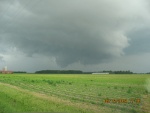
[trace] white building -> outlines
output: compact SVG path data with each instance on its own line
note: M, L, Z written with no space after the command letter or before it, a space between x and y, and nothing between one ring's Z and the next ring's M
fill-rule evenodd
M91 73L94 74L110 74L108 73Z

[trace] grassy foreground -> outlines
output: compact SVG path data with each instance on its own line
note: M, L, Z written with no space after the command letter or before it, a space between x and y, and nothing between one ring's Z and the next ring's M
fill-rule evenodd
M144 113L142 112L148 113L150 106L150 97L149 90L150 82L149 84L150 79L150 75L105 75L75 74L72 75L70 74L65 75L61 74L44 75L40 74L0 74L0 113L21 112L49 112L72 113Z

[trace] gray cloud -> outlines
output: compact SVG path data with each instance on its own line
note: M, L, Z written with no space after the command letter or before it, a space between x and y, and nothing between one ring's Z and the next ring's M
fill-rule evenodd
M124 49L129 46L129 40L133 37L128 37L127 33L136 27L140 28L144 23L145 25L149 18L147 8L145 8L146 0L138 0L129 1L131 0L124 1L118 0L114 1L108 0L100 0L102 1L94 0L62 0L58 1L54 0L46 0L42 1L34 0L16 0L13 2L2 2L3 6L7 6L7 8L1 6L2 13L3 17L0 21L0 38L1 44L5 44L5 46L11 47L15 47L29 56L35 55L43 55L55 58L57 64L63 67L67 66L74 63L78 62L85 65L90 64L97 64L110 61L115 58L117 58L124 55ZM145 21L143 24L143 20Z
M4 59L2 58L4 57L0 56L0 60Z
M150 28L145 28L143 29L133 31L128 34L128 37L132 37L132 39L130 41L130 47L126 48L125 50L126 54L139 54L146 53L150 52L149 45L150 40L149 36L150 38L150 32L149 34Z
M4 57L2 56L0 56L0 63L6 62L4 60Z

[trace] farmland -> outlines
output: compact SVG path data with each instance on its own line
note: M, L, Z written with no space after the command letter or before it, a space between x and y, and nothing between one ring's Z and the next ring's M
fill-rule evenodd
M122 75L102 75L80 74L23 74L0 74L0 113L17 112L50 112L73 113L141 113L143 112L147 113L149 111L150 99L150 95L148 90L146 87L148 79L150 79L150 75L135 74L127 75L128 74Z

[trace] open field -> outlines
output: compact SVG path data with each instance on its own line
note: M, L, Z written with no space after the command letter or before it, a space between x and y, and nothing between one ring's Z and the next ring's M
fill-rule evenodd
M148 113L150 110L150 94L147 87L148 85L147 81L150 79L150 75L139 75L141 74L133 75L101 75L79 74L66 74L68 75L62 74L50 74L52 75L44 74L4 74L0 74L0 113L17 112L51 112L74 113L141 113L143 112Z

